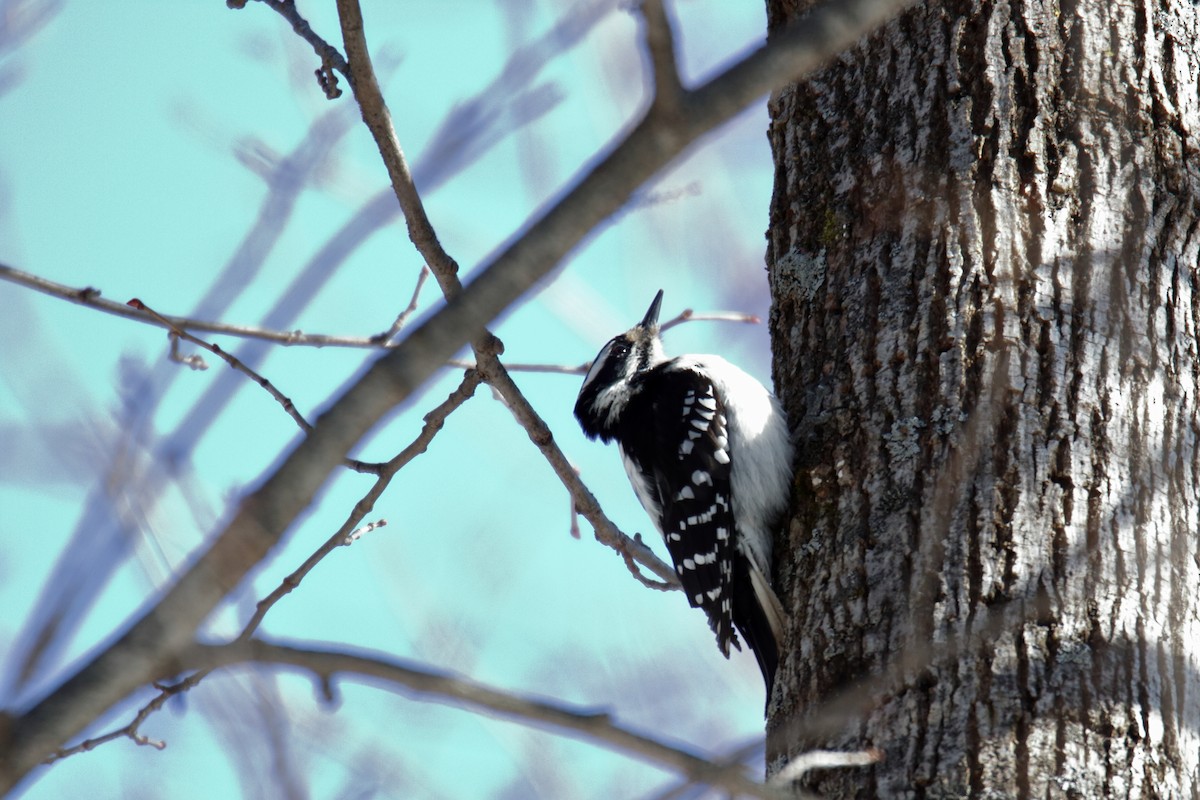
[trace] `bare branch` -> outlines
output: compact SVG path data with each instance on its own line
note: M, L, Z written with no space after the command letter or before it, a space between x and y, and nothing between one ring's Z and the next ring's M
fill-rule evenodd
M95 655L51 693L13 721L7 761L0 766L0 793L5 791L64 742L118 701L162 671L173 655L189 645L197 627L253 566L263 559L295 517L312 499L331 471L381 416L415 388L396 381L378 366L369 370L341 400L331 405L311 434L303 438L256 490L246 496L225 528L164 593L160 600L137 619L112 644Z
M326 686L337 674L386 682L394 690L419 693L425 699L491 712L517 721L555 728L685 774L696 782L716 786L736 794L775 799L796 796L753 781L741 770L718 765L699 753L665 743L615 723L607 713L513 695L455 675L398 659L357 652L300 648L252 638L223 645L196 645L180 655L180 665L191 669L210 670L248 661L288 665L312 672Z
M765 750L765 742L759 738L752 742L737 748L732 751L713 758L714 763L725 769L734 769L743 768L752 758L756 761L761 758ZM694 790L695 782L685 778L676 784L655 795L647 796L647 800L678 800L682 798L695 798L699 793ZM794 798L803 797L802 793L794 796Z
M163 322L124 303L119 303L102 298L100 290L93 287L73 288L0 263L0 279L30 288L51 296L121 317L166 328L227 335L273 342L283 345L294 345L384 349L397 346L376 342L370 337L354 337L304 333L297 331L277 331L268 329L219 323L176 316L161 315Z
M684 92L678 71L673 35L663 0L642 0L640 8L644 23L644 36L651 67L654 90L653 105L664 114L676 114L684 100Z
M458 265L442 247L428 218L392 124L390 114L376 78L365 36L361 11L358 0L338 0L337 5L355 98L359 105L363 120L374 138L407 223L410 238L427 263L448 299L456 294L460 286L457 279Z
M199 356L182 357L177 354L175 344L179 338L193 343L225 361L234 369L246 375L275 399L305 433L311 433L312 427L298 410L292 400L276 388L272 382L251 368L237 357L214 344L209 343L173 325L170 320L144 304L140 299L135 298L128 301L126 305L146 313L150 318L169 329L172 340L172 357L195 368L208 369L201 358L199 368L191 360ZM380 474L383 465L369 463L347 458L342 462L348 467L361 473Z

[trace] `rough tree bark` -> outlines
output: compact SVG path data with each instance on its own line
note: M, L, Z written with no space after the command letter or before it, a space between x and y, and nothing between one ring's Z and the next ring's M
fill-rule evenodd
M769 726L772 760L815 744L881 748L885 760L872 770L825 772L813 784L828 797L1200 797L1200 414L1198 251L1200 247L1200 13L1178 0L959 0L917 7L810 79L773 96L771 136L778 173L768 235L777 385L801 442L795 514L783 545L779 579L793 625ZM819 713L838 692L863 681L864 713L833 724ZM768 0L772 31L800 12L805 0Z

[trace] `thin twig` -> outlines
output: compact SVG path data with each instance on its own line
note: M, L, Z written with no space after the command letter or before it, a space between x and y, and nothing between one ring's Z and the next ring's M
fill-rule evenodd
M579 515L574 502L574 498L569 496L569 535L573 538L579 541L582 537L579 521Z
M201 355L195 353L187 355L183 354L179 345L181 337L174 331L168 333L170 345L169 354L169 360L175 363L179 363L197 371L204 371L208 369L208 365Z
M679 315L665 322L660 325L660 332L665 332L676 326L689 322L706 321L729 322L751 324L761 324L761 318L756 315L747 314L738 312L719 312L697 313L689 308L683 310Z
M293 0L258 0L285 18L300 37L310 44L323 65L316 71L319 84L328 99L336 99L341 93L332 70L336 70L351 80L350 72L345 59L339 51L317 34L296 8ZM248 0L227 0L227 7L234 9L242 9Z
M48 764L84 752L88 752L106 743L126 737L140 746L150 746L160 750L165 749L166 741L152 739L140 733L139 729L146 719L161 708L174 693L161 692L139 710L129 724L102 735L85 740L73 746L55 750L41 763Z
M242 338L262 340L288 346L340 347L378 349L392 349L398 345L381 344L368 337L359 337L304 333L299 331L280 331L249 326L227 324L176 316L161 315L164 323L125 304L104 299L99 289L92 287L77 288L58 283L0 263L0 279L30 288L51 296L124 318L167 328L228 335Z
M234 369L246 375L272 396L305 433L311 433L312 427L298 410L292 400L275 387L272 382L248 366L238 358L215 344L209 343L175 326L166 318L137 298L133 298L125 303L130 307L145 312L148 316L169 329L171 337L188 341L222 359Z
M271 593L257 604L255 612L239 635L239 639L246 639L255 632L268 611L283 597L298 587L304 578L331 552L341 545L359 523L372 509L397 472L427 450L434 437L442 429L448 416L473 395L482 379L476 370L466 372L458 387L440 404L425 415L423 427L413 441L384 465L372 487L356 504L340 528L336 531Z
M175 353L175 341L181 338L204 349L228 363L232 368L246 375L272 396L305 433L311 433L313 429L311 424L300 414L293 401L276 388L272 382L251 368L237 357L214 344L205 341L172 324L170 320L149 307L141 299L133 298L126 305L145 313L152 319L169 329L172 340L172 351L174 358L190 365L195 366ZM362 473L379 474L383 465L370 463L347 458L342 461L347 467ZM207 364L200 368L207 369Z
M399 332L410 317L417 310L420 293L430 274L430 270L427 265L423 265L418 275L412 296L408 305L397 317L387 332L371 337L372 340L382 344L390 341Z

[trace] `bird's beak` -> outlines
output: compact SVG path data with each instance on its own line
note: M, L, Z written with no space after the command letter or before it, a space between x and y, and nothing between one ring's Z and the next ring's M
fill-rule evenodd
M657 328L663 292L661 288L657 293L645 316L639 326L646 329Z

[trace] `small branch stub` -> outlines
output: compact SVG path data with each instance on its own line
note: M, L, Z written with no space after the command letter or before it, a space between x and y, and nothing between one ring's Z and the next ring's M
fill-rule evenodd
M314 71L318 84L328 100L338 99L342 94L334 66L328 58L323 58L321 67Z

